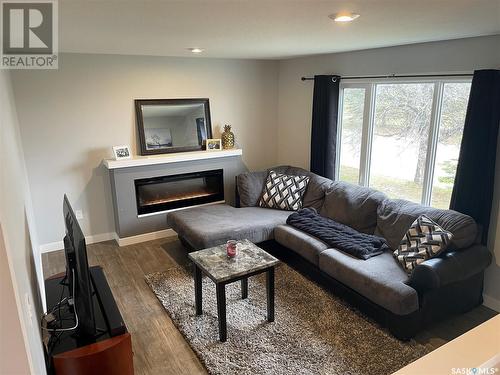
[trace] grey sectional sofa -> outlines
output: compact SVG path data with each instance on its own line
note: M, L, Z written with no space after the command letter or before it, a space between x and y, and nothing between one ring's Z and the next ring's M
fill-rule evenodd
M307 175L311 177L304 199L304 207L313 207L322 215L343 223L361 232L383 237L392 249L396 248L411 223L421 214L425 214L454 235L451 245L444 255L422 262L409 277L389 251L366 260L354 258L285 223L290 212L257 207L258 202L268 171L243 173L237 177L237 196L238 208L227 205L203 206L168 214L168 225L178 233L180 239L191 249L200 249L217 245L231 239L248 239L256 243L266 243L266 248L282 259L289 262L387 327L398 338L407 339L429 324L453 314L464 312L482 303L482 295L484 270L491 263L491 255L487 248L479 244L478 226L471 217L451 210L435 209L403 200L390 199L382 193L372 189L338 181L334 182L302 169L288 166L271 168L278 172L295 175Z

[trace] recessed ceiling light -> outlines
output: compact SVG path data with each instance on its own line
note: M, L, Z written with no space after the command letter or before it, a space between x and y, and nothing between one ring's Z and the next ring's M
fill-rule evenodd
M194 48L188 48L188 50L195 54L198 54L203 52L204 50L204 49L196 47Z
M344 13L338 13L329 15L329 18L333 19L336 22L350 22L358 18L360 15L358 14L346 12L342 12Z

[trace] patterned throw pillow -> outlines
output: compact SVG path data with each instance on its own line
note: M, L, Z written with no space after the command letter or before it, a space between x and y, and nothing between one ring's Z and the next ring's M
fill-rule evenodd
M310 177L304 176L296 176L292 175L278 174L274 171L270 171L267 178L259 203L260 207L272 208L277 209L293 211L301 209L304 194L310 179Z
M398 248L394 253L394 255L403 267L407 273L411 273L416 266L426 260L436 256L446 249L452 237L451 233L442 229L441 227L425 215L420 215L413 223L404 236Z

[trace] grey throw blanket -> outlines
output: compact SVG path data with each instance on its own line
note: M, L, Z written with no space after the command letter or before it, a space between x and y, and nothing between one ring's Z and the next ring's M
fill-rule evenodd
M321 216L313 209L309 208L305 208L294 213L288 217L287 222L290 225L319 239L331 247L342 251L358 258L365 260L369 258L380 254L387 250L388 246L383 238L377 236L361 233L350 227L325 217Z

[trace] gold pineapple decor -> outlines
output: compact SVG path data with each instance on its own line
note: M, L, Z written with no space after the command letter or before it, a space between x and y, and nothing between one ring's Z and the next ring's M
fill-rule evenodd
M222 145L223 149L230 149L234 148L235 142L235 137L233 132L231 132L231 125L225 125L224 127L224 131L221 135Z

